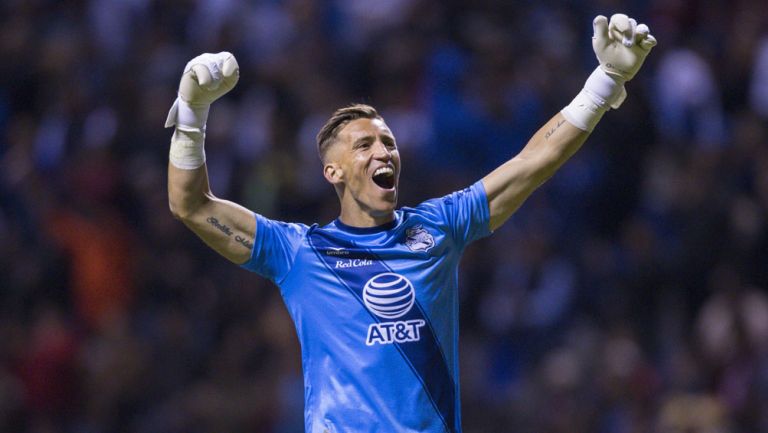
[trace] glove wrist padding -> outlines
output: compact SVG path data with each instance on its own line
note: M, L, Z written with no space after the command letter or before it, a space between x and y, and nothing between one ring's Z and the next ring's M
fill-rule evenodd
M624 80L607 74L602 68L597 67L588 78L582 90L571 103L561 111L568 122L580 129L591 132L607 110L620 107L627 95L623 84Z
M583 90L587 92L596 104L607 109L611 108L615 109L619 108L626 98L627 94L624 85L625 80L605 72L603 68L597 67L590 75L586 81Z
M210 109L210 105L192 106L179 96L175 101L169 112L165 125L166 128L176 125L177 129L190 132L204 133L206 128L207 120Z

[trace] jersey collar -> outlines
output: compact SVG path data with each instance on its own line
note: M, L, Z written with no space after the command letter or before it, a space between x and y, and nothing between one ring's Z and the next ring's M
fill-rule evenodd
M370 227L356 227L347 225L342 222L339 218L335 219L333 223L339 230L353 234L370 234L382 232L387 231L397 226L399 220L399 216L396 212L395 218L391 221L381 225Z

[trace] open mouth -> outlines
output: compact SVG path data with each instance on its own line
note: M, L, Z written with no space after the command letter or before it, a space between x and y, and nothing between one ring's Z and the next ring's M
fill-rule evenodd
M387 166L385 167L381 167L374 172L372 179L377 185L383 189L391 190L395 185L394 168Z

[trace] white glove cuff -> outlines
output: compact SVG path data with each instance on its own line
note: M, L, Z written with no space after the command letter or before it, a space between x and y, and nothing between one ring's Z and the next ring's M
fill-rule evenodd
M170 164L178 168L188 170L195 169L203 165L206 160L204 148L204 133L184 131L177 127L172 137L169 155Z
M626 98L627 94L624 85L624 80L607 74L601 67L597 67L588 78L583 88L570 104L561 111L566 120L576 127L587 132L591 132L607 110L611 108L618 108Z
M625 80L617 76L606 73L599 65L590 75L586 81L584 87L588 94L593 97L594 102L607 108L617 109L623 102L626 98L626 91L624 87Z
M561 112L567 121L576 127L587 132L591 132L607 110L604 106L598 105L585 89L583 89L573 100L570 104L561 110Z
M166 128L176 125L179 130L197 133L204 133L210 108L210 105L193 106L184 101L181 97L177 97L169 112L165 125Z

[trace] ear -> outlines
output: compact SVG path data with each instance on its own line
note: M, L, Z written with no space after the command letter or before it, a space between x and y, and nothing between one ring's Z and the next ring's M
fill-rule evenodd
M342 182L343 178L343 170L337 163L332 162L324 165L323 172L324 176L329 183L336 185Z

